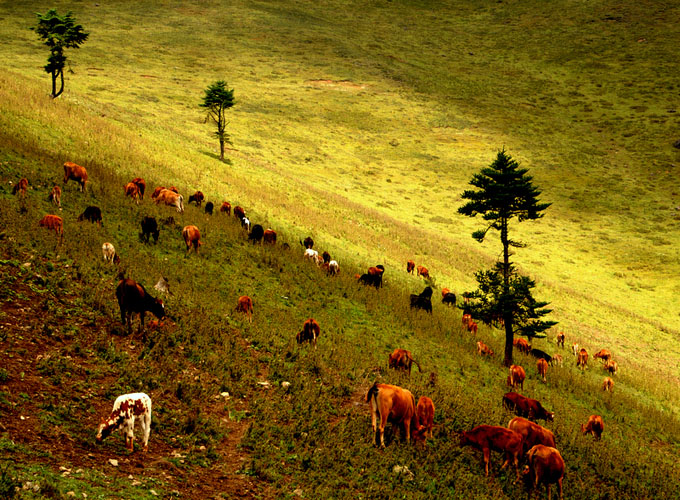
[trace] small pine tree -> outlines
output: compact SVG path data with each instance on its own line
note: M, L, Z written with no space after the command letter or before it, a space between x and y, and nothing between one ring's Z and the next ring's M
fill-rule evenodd
M199 105L207 109L206 122L209 118L216 124L217 130L214 136L218 138L220 145L220 160L224 160L224 147L225 143L231 144L230 138L226 131L226 110L230 108L235 104L234 97L234 89L228 90L226 81L217 81L209 86L205 91L203 102Z

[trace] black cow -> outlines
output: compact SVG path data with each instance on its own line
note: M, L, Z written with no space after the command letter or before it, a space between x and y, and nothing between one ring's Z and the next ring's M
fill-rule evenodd
M305 241L301 241L301 245L306 249L310 249L313 248L314 244L314 242L312 238L308 236L303 240Z
M418 295L412 294L410 296L410 304L411 308L420 309L424 310L427 312L432 313L432 306L431 299L433 292L432 288L429 286L424 289L425 290Z
M121 315L121 320L124 325L127 324L128 329L128 333L131 333L132 314L138 313L140 317L140 321L139 332L143 331L144 327L144 318L146 310L152 312L158 319L162 319L165 315L165 309L162 301L151 296L147 293L143 286L130 279L122 279L119 283L116 289L116 296L119 304Z
M205 213L211 215L213 214L214 205L212 201L211 203L210 201L206 203L205 208Z
M145 216L141 222L142 233L140 235L140 239L145 242L149 244L149 236L153 236L155 244L157 243L159 235L159 231L157 222L155 217L149 216Z
M454 293L453 292L449 292L444 295L442 299L442 303L444 304L451 305L456 305L456 297Z
M532 348L529 352L530 355L538 359L544 359L550 364L552 364L552 356L541 350Z
M264 234L264 230L262 226L258 224L257 224L252 227L252 228L248 238L254 242L252 243L260 242L262 239Z
M100 208L96 206L88 206L83 213L78 216L77 221L82 222L80 221L87 220L91 222L94 223L96 222L99 226L103 225L102 217L102 213Z

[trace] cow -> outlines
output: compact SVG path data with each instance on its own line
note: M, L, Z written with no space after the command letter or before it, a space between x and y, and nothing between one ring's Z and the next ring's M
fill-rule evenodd
M334 276L340 273L338 261L334 260L331 260L328 264L328 274Z
M320 334L320 327L317 321L312 318L308 318L303 324L303 328L296 336L297 343L301 344L305 342L310 342L313 346L315 350L316 348L317 340Z
M528 463L525 467L523 474L530 482L532 487L536 489L540 483L544 483L547 487L548 499L551 500L551 485L557 482L559 490L559 499L563 500L563 491L562 484L564 475L565 467L564 461L559 451L554 447L539 444L534 446L528 451L526 455Z
M331 259L331 255L326 251L325 251L321 254L323 262L324 263L329 263Z
M145 180L142 178L137 177L131 180L131 182L137 185L141 199L143 200L145 192L146 186Z
M242 217L244 218L240 219L241 227L245 229L246 231L250 231L251 225L250 219L246 217Z
M120 257L116 254L115 247L111 243L105 242L102 246L103 257L106 262L110 262L116 264L120 263Z
M614 383L613 379L609 377L605 377L603 381L602 389L606 392L613 392Z
M542 378L543 383L547 383L546 376L548 369L548 363L545 359L541 358L537 360L537 369L539 374Z
M396 348L388 358L388 367L392 369L403 371L407 371L410 378L412 363L415 363L421 373L422 369L418 362L414 359L410 351L400 348Z
M552 356L543 351L539 349L533 348L529 349L529 354L535 358L540 359L544 359L548 364L552 363Z
M177 213L183 213L184 209L183 196L169 189L162 189L158 194L155 199L155 204L163 203L168 206L175 206Z
M558 354L555 354L552 358L552 366L554 366L559 365L561 368L563 365L563 359L562 355Z
M138 185L132 182L128 182L124 187L124 192L126 197L129 196L134 200L137 205L139 204L140 194Z
M587 351L583 348L579 350L576 366L581 368L582 372L586 367L588 359L588 355Z
M611 352L605 349L601 349L601 350L594 354L593 357L595 359L601 359L606 364L611 358L612 357Z
M319 265L320 259L318 252L318 251L317 251L310 248L306 249L303 255L303 258L312 262L318 265Z
M231 205L230 203L225 201L226 202L223 202L220 208L220 212L222 213L226 213L226 215L231 215Z
M237 302L236 311L245 313L248 318L249 322L252 322L253 310L253 304L252 299L248 296L240 296Z
M394 426L400 427L407 443L410 443L411 433L419 428L418 418L416 413L414 397L410 391L397 386L375 382L366 394L366 402L371 404L372 425L375 444L385 448L384 435L385 426L389 420Z
M472 321L472 318L470 314L468 313L464 313L462 316L462 324L466 329L470 321Z
M416 271L417 269L417 275L418 277L422 276L425 279L429 279L430 277L428 269L422 266L417 266Z
M476 335L478 330L478 325L470 316L470 318L467 323L466 326L467 331L473 333L473 335Z
M554 421L554 412L550 412L545 409L538 400L531 399L514 392L509 392L504 395L502 401L505 408L519 416L534 420L542 419L548 421Z
M618 364L615 360L611 359L605 363L604 368L604 369L610 373L610 375L614 375L618 370Z
M173 192L177 194L179 194L179 192L178 188L174 186L171 186L167 188L168 190Z
M481 356L485 355L489 355L491 356L495 354L492 349L483 342L478 340L477 345L477 353Z
M262 226L258 224L255 224L252 228L252 229L248 237L248 239L252 241L254 243L261 242L262 239L264 235L264 230Z
M85 167L80 166L72 162L68 161L63 164L64 172L64 184L67 184L68 180L73 180L79 183L80 187L80 191L83 192L86 190L86 185L88 181L88 175Z
M120 280L116 289L116 295L120 309L121 317L121 322L128 327L128 334L130 334L132 329L132 315L138 312L140 319L139 332L144 331L144 322L145 312L148 311L155 315L158 319L162 319L165 315L165 307L162 300L155 298L148 294L143 286L131 279L125 278Z
M579 345L576 343L575 342L572 346L572 352L574 356L578 356L579 350Z
M237 206L233 208L233 213L235 217L242 221L246 216L245 211L241 206Z
M528 355L531 350L531 347L527 340L523 338L515 338L513 341L513 346L523 353Z
M152 406L150 397L146 394L142 393L132 393L119 396L114 403L112 412L107 420L102 419L96 436L96 440L99 444L114 431L122 427L125 433L125 437L126 447L130 452L134 452L134 426L136 418L139 418L143 434L143 451L148 452L148 444L151 428L151 420Z
M507 380L507 384L515 389L519 386L523 391L523 383L525 379L525 371L521 366L517 365L511 365L509 368L509 374Z
M384 268L382 265L377 265L379 266L370 267L367 272L359 277L359 282L368 285L373 286L377 289L382 287L382 283Z
M416 413L419 426L414 434L414 438L417 440L424 440L429 437L429 439L433 437L434 418L435 408L433 402L429 397L421 396L416 407Z
M78 215L77 221L80 222L87 220L93 223L97 223L100 228L103 223L101 209L96 206L87 206L82 214Z
M209 201L208 201L205 206L204 212L209 215L211 215L213 214L214 206L213 202Z
M62 192L61 188L57 185L55 185L50 192L49 197L48 195L48 200L56 205L61 208L61 198Z
M155 244L157 243L159 235L159 230L157 222L155 217L149 216L145 216L141 221L141 226L142 232L140 235L140 239L145 242L149 244L149 237L153 236Z
M519 479L519 461L522 451L522 436L514 431L499 426L481 425L474 428L470 431L465 431L460 433L460 446L471 446L483 452L486 477L489 473L490 450L492 450L504 453L506 458L501 468L504 468L512 461L516 469L517 479Z
M431 297L433 292L432 288L428 285L419 295L411 294L410 297L410 308L421 309L431 314L432 312L432 308Z
M522 417L515 417L509 421L508 428L522 435L523 439L523 452L525 453L532 447L538 444L555 447L555 438L553 432L536 423L530 421Z
M415 262L411 260L408 260L407 263L407 273L412 274L413 274L414 270L416 266Z
M27 178L21 178L13 188L12 193L14 196L18 193L21 198L23 198L26 194L28 187L29 183Z
M201 191L197 191L192 195L190 196L188 202L189 204L193 202L195 203L197 207L200 207L202 203L204 200L204 195Z
M312 249L314 245L314 242L312 238L308 236L303 240L305 241L301 241L301 245L306 249Z
M60 237L60 242L63 238L63 221L61 217L54 215L45 215L39 222L39 226L45 227L49 230L54 230L56 234Z
M182 232L182 236L184 240L187 247L187 255L191 250L193 246L197 255L199 252L199 246L203 244L200 240L200 232L196 225L188 225L183 228Z
M602 417L599 415L591 415L588 420L586 425L581 424L581 432L585 435L589 434L593 435L596 440L601 439L602 432L604 431L604 423Z
M271 229L268 229L264 231L263 236L263 242L269 244L276 244L277 238L277 232Z
M559 332L556 337L556 339L557 345L563 349L564 349L565 336L564 332Z

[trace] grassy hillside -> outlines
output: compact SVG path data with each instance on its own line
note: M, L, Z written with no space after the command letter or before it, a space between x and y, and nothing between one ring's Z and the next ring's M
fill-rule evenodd
M499 243L475 244L469 236L480 222L458 217L459 196L473 172L491 161L501 146L528 167L551 207L544 220L514 229L530 246L517 252L516 262L540 282L540 296L550 300L568 340L592 349L610 348L622 367L613 397L600 394L601 371L594 368L582 376L569 365L545 387L536 380L532 360L518 358L533 378L527 390L559 413L553 428L568 465L569 498L592 498L593 491L627 497L670 497L676 486L664 477L677 477L679 320L673 299L677 291L677 197L671 185L679 159L671 143L677 139L677 6L655 2L581 4L449 2L435 8L415 2L356 3L148 2L80 5L0 2L0 50L5 69L0 76L0 164L6 276L18 275L57 296L64 286L74 298L82 287L91 291L63 315L56 344L41 345L46 329L31 329L34 354L70 361L76 348L87 364L102 364L103 374L79 372L78 406L66 412L64 400L32 402L18 366L8 370L2 415L21 416L21 405L42 406L44 429L63 429L72 444L69 465L83 451L96 457L81 485L93 488L107 472L105 460L122 450L116 435L100 451L91 444L95 424L121 390L148 390L160 410L151 437L159 439L148 474L164 492L193 493L163 476L168 459L177 478L206 477L227 462L239 440L248 465L223 471L226 482L252 478L248 496L289 496L299 487L305 497L381 496L394 487L391 465L407 464L417 477L403 486L414 496L514 497L520 489L502 474L481 483L478 456L454 446L456 431L481 423L506 424L510 415L500 409L505 373L497 361L481 362L473 355L474 341L459 331L460 315L439 306L431 319L407 311L406 295L424 286L402 270L408 257L430 268L438 283L459 292L472 286L472 272L497 258ZM370 448L368 410L359 402L395 347L411 349L439 379L437 389L426 389L427 374L406 381L389 372L382 376L435 399L439 433L425 449L392 444L385 453ZM122 201L122 183L140 174L151 186L176 184L186 196L199 188L213 201L244 205L253 221L277 229L293 250L251 248L237 224L191 209L163 232L159 246L146 248L137 241L138 220L144 213L167 217L171 210ZM112 297L116 274L102 265L99 254L104 239L116 244L127 273L150 287L162 272L176 285L167 303L176 327L145 344L122 337ZM51 101L48 77L41 69L47 54L30 32L34 12L71 9L92 34L81 50L68 52L71 68L63 97ZM86 165L92 178L90 193L80 196L70 184L64 195L65 243L61 248L35 224L50 208L44 199L66 159ZM237 90L229 131L235 141L225 164L216 160L216 145L198 107L204 87L222 78ZM308 234L340 261L344 274L333 282L302 263L296 241ZM22 456L21 480L52 461L21 448L7 425L2 450ZM294 334L309 315L322 323L322 341L316 353L294 347ZM386 290L358 290L351 275L380 261L387 266ZM178 232L186 223L197 223L206 241L200 257L185 258ZM577 427L592 412L612 423L603 442L592 444L578 435ZM254 297L257 317L251 326L233 313L234 299L245 292ZM101 230L74 222L89 203L103 207L106 223ZM33 187L21 212L8 183L26 175ZM500 352L500 335L482 328L479 335ZM25 350L9 334L1 346L5 354ZM60 370L38 370L38 359L32 368L42 384ZM18 299L10 293L5 299L8 317L24 314L9 306ZM226 390L233 398L225 404L213 397ZM92 326L84 340L75 335L85 323ZM294 383L289 394L276 385L285 379ZM181 463L171 453L188 453L192 459ZM274 385L269 391L256 383L267 379ZM142 462L133 455L130 473ZM104 485L89 494L106 496ZM66 489L61 475L52 482Z

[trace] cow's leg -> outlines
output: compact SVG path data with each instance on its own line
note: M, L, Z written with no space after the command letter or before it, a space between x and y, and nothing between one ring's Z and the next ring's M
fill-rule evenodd
M139 333L143 332L144 330L144 325L145 311L142 311L139 313L140 319Z
M148 412L143 415L141 420L144 438L143 445L143 451L146 452L148 451L148 443L150 434L151 426L151 416Z
M379 432L380 432L380 437L381 447L383 448L385 447L384 438L384 432L387 422L388 412L385 412L379 416L381 417Z
M484 448L483 450L483 454L485 465L485 474L488 478L489 472L490 450L489 448L488 448Z

